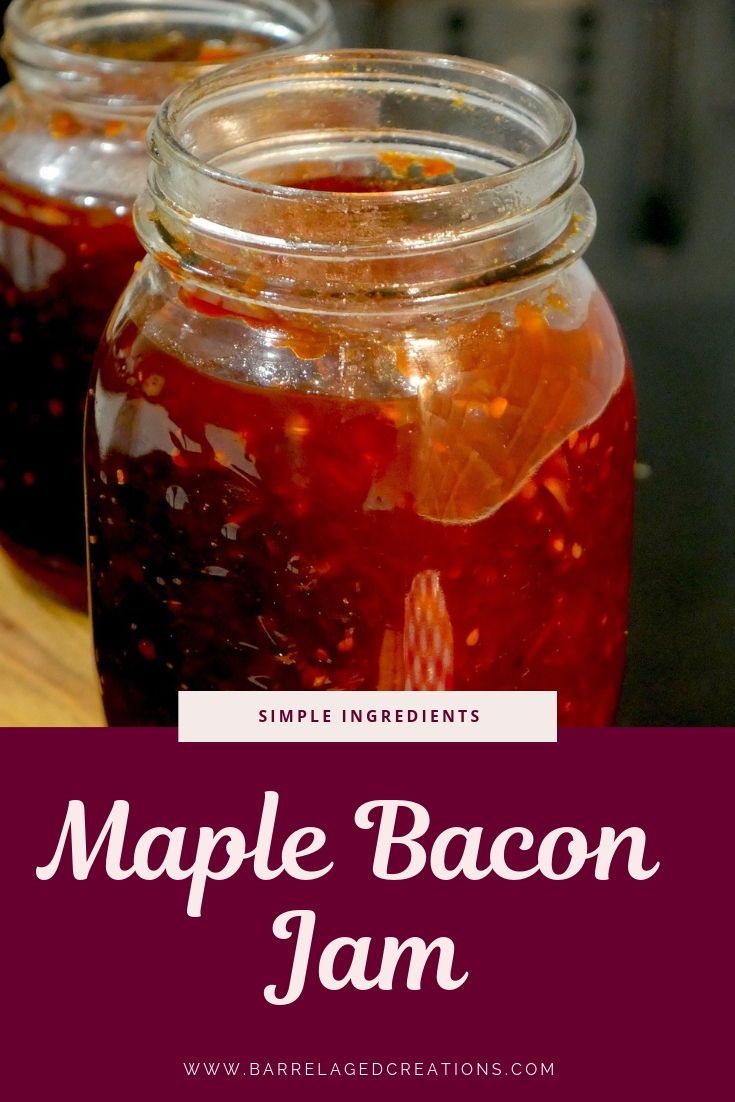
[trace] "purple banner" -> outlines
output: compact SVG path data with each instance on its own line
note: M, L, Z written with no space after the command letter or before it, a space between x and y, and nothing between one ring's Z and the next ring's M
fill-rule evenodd
M4 894L6 1001L11 1038L5 1065L5 1096L14 1100L68 1097L83 1102L140 1099L482 1099L543 1100L700 1099L723 1097L730 1079L732 963L730 816L735 742L729 730L562 731L557 745L429 746L178 745L172 731L5 732L5 848L11 876ZM383 880L373 873L378 825L355 823L357 809L377 801L409 801L427 811L430 822L417 843L427 866L406 880ZM421 990L410 990L410 954L404 954L393 973L392 990L324 987L320 973L342 974L365 951L364 979L389 978L387 939L452 942L454 954L445 971L456 989L438 985L438 948L424 971ZM119 867L139 869L121 880L106 875L114 841L104 838L87 879L73 878L69 836L53 867L70 801L81 802L90 850L117 801L128 803ZM188 875L207 828L241 830L249 853L235 875L203 883L200 918L187 916L196 878ZM540 842L560 827L574 831L559 840L550 868L561 880L539 873L516 879L486 873L492 843L509 828L525 828L534 838L524 849L518 834L505 851L509 867L523 871L545 864ZM603 827L619 833L635 826L646 835L640 866L656 874L633 878L633 842L623 842L610 861L608 879L596 879ZM300 861L306 871L331 870L311 880L273 874L289 859L287 836L306 827L324 831L324 843ZM264 994L274 987L278 997L301 986L293 974L297 928L307 951L303 988L289 1004L275 1005ZM167 860L167 876L140 878L144 849L151 870ZM210 864L215 875L229 860L223 839ZM175 831L147 845L140 837L156 826ZM393 871L407 865L411 849L395 846ZM333 944L342 938L365 939L356 953ZM289 914L291 938L277 935L273 924ZM396 823L407 833L413 813L404 807ZM435 872L461 864L461 875L443 880ZM575 854L585 843L589 853L574 872ZM178 843L180 879L170 876ZM450 827L468 831L446 844Z

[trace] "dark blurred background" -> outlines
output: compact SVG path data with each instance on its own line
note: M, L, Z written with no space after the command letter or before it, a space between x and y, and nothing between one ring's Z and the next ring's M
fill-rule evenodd
M586 183L598 207L599 229L588 260L616 307L631 349L639 392L641 476L638 488L634 586L629 664L620 722L638 725L730 725L735 723L735 165L735 0L335 0L345 42L454 52L489 60L558 89L574 108L586 157Z
M586 183L598 207L600 225L588 260L616 306L632 352L640 402L640 460L630 658L620 722L635 725L732 725L735 721L735 113L735 0L334 0L345 44L443 51L487 59L558 89L575 109L587 161Z

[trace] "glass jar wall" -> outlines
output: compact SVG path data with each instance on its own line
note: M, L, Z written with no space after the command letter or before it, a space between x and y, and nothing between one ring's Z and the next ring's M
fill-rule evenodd
M15 561L57 595L82 608L86 601L82 460L82 415L93 355L106 321L143 251L132 227L131 206L146 180L145 131L159 104L172 89L199 71L266 50L334 45L334 29L327 0L95 0L15 0L7 14L4 48L15 81L0 93L0 416L0 541Z
M553 94L483 64L429 56L341 51L318 57L257 60L195 83L171 98L151 133L153 164L148 192L137 206L137 227L149 254L115 312L98 359L87 429L87 478L92 600L97 656L108 720L119 725L175 724L178 689L557 689L562 724L601 725L612 720L622 675L626 640L635 430L634 396L625 347L610 307L581 257L594 229L593 207L579 183L582 161L569 108Z

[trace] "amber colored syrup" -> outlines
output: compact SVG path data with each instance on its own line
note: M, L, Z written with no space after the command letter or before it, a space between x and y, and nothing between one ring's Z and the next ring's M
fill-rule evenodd
M444 523L422 515L410 486L391 476L416 446L417 397L370 401L232 383L182 362L147 341L130 322L99 358L96 404L100 422L125 424L114 446L101 455L94 416L88 422L88 475L93 607L97 653L108 720L115 725L173 725L177 715L177 690L557 689L560 721L568 726L605 725L613 719L623 670L627 622L635 408L630 371L594 422L568 436L510 499L489 515L464 523ZM548 329L543 337L550 362L575 346L575 337ZM150 426L165 425L170 446L150 445ZM531 334L520 331L528 356L535 355ZM489 416L503 416L502 404L495 399Z
M67 603L83 608L86 604L82 447L83 410L95 350L112 309L142 252L128 216L119 217L109 208L83 209L21 189L0 177L0 432L0 542L21 567Z

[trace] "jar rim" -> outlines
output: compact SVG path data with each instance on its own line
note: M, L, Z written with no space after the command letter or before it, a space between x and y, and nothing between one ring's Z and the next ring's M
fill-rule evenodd
M262 54L201 77L176 91L164 102L148 135L151 158L148 188L135 207L138 232L148 251L186 278L233 287L260 285L259 301L312 303L315 297L339 310L378 308L388 310L489 296L500 281L569 264L585 250L595 229L594 207L580 185L583 163L573 112L558 93L482 61L414 51L339 49L316 53ZM386 149L404 157L417 148L450 170L430 184L384 190L319 189L297 185L309 178L291 170L325 163L369 173L385 164Z
M53 39L53 20L65 14L65 9L91 9L98 17L116 15L135 15L142 19L157 14L164 22L182 8L192 16L200 11L212 21L212 35L227 28L242 31L250 29L247 17L260 14L278 19L296 11L303 22L303 27L293 28L296 39L278 44L276 40L265 52L272 54L285 52L296 47L309 49L333 42L335 37L333 15L330 0L298 0L298 6L288 0L184 0L98 0L93 4L88 0L12 0L5 13L3 51L11 67L28 66L35 75L44 72L65 74L64 88L73 96L75 89L85 98L85 89L96 90L92 78L101 75L126 79L132 83L137 75L148 80L157 77L164 89L160 98L141 104L153 113L171 88L196 77L212 73L223 66L222 61L202 60L180 61L117 57L91 51L71 49Z
M202 96L233 85L255 84L259 79L278 81L283 78L284 66L290 64L299 71L300 80L307 76L309 67L334 60L347 66L382 62L429 66L439 71L453 71L497 80L512 88L537 97L558 114L558 132L538 154L511 168L479 178L442 185L385 192L356 193L309 190L310 201L328 206L338 194L340 203L354 201L359 209L368 203L389 206L403 202L415 204L461 193L469 195L506 184L530 168L544 165L563 149L574 144L576 137L576 124L573 112L564 99L551 88L516 75L496 65L455 55L418 51L382 49L340 48L311 53L304 51L288 57L271 52L219 67L216 72L205 73L177 89L162 104L156 119L156 139L164 141L169 150L191 169L233 188L284 198L303 199L304 192L302 188L248 178L225 171L198 157L185 146L175 130L180 117L191 104ZM337 70L334 75L350 75Z

